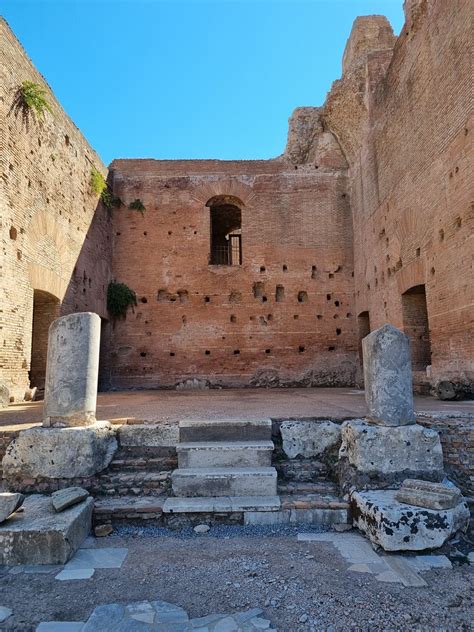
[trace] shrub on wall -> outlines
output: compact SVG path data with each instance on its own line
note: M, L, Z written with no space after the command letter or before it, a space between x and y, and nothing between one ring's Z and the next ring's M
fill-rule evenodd
M134 201L129 204L129 209L134 210L136 210L143 214L146 209L145 208L145 207L140 199L135 199Z
M132 307L137 304L136 293L125 284L113 281L111 281L108 286L107 295L107 309L113 321L120 319L125 319L129 307Z
M44 120L46 111L52 113L52 109L46 97L47 90L40 85L26 79L18 88L12 105L12 109L15 114L22 113L24 122L28 125L29 114L33 111L39 120Z
M96 167L92 166L91 172L90 185L91 189L94 194L99 196L104 205L108 208L114 206L119 207L123 204L120 198L114 196L112 192L108 186L104 177Z

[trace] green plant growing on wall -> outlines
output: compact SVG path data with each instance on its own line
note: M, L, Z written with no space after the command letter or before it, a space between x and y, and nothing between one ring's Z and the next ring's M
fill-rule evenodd
M129 288L126 284L113 281L111 281L108 286L107 293L107 309L113 321L121 319L125 319L128 309L136 305L137 301L135 292Z
M129 204L129 209L139 211L143 216L145 209L146 211L145 207L140 199L135 199L134 201Z
M30 111L34 111L39 119L44 119L46 111L52 114L52 109L46 97L47 91L39 84L26 80L22 84L18 91L17 96L22 108Z
M107 184L104 177L96 167L92 165L90 181L90 186L92 191L95 195L102 196L103 192L107 190Z

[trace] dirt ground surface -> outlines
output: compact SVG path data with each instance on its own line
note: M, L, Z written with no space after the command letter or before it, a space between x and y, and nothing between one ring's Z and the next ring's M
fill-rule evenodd
M87 580L57 581L55 569L46 574L13 574L4 568L0 569L0 604L13 609L13 615L0 626L0 630L32 632L40 621L85 621L96 605L159 599L184 607L192 618L212 613L233 612L259 606L278 632L307 631L335 632L344 630L371 631L387 630L448 631L472 630L474 611L474 568L468 565L456 566L451 570L432 570L422 574L429 587L406 588L399 584L381 583L372 575L348 571L348 564L331 544L320 542L298 542L295 535L250 535L237 532L233 529L199 536L159 536L145 532L140 535L115 535L94 541L97 547L128 547L128 554L121 568L96 570L94 576Z
M204 417L209 419L236 417L242 418L329 417L337 419L362 416L367 413L363 391L349 388L302 388L298 389L243 389L188 391L165 391L161 390L129 391L100 393L98 397L97 419L114 420L128 419L151 422L168 421L178 421L183 418L196 419ZM0 411L0 427L7 428L25 427L41 422L43 402L39 401L12 405ZM415 408L416 412L443 413L474 413L474 400L447 402L424 396L415 396Z

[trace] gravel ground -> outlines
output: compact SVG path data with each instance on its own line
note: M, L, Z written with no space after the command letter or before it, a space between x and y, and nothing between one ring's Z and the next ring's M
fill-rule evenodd
M399 630L436 631L471 630L474 613L474 575L472 566L460 565L451 570L433 570L423 574L429 586L425 588L405 588L400 585L380 583L371 575L347 571L348 564L329 543L297 543L294 527L276 528L221 526L212 529L208 534L197 536L189 530L169 532L163 529L125 528L111 536L96 541L97 547L129 546L129 553L121 569L96 570L92 579L62 582L54 579L56 572L45 574L12 574L0 569L0 605L12 608L15 614L0 626L0 630L33 631L39 622L49 620L85 620L96 605L116 602L129 603L134 601L160 599L182 606L193 617L219 612L231 612L260 606L279 632L359 630Z

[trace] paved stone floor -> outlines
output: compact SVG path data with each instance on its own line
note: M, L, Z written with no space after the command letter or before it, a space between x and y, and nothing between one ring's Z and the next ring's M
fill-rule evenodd
M262 629L295 632L395 631L404 630L423 632L471 629L474 600L474 574L470 565L453 564L443 555L386 555L376 553L357 531L341 533L304 528L298 529L258 527L219 526L202 535L196 535L192 530L171 532L154 527L124 528L106 538L87 538L75 557L64 566L0 568L0 614L6 614L0 630L14 632L133 632L156 630L162 632L252 632ZM166 616L182 618L166 622Z
M363 391L349 388L302 388L298 389L242 389L191 391L165 391L155 390L99 393L97 415L98 419L118 420L127 418L152 422L167 421L177 421L183 418L214 418L236 416L240 418L251 418L320 417L343 418L362 416L366 414L366 408ZM13 405L0 411L0 427L23 427L41 422L42 413L42 402L32 402ZM470 413L474 414L474 400L447 402L424 396L415 396L415 408L416 412Z

